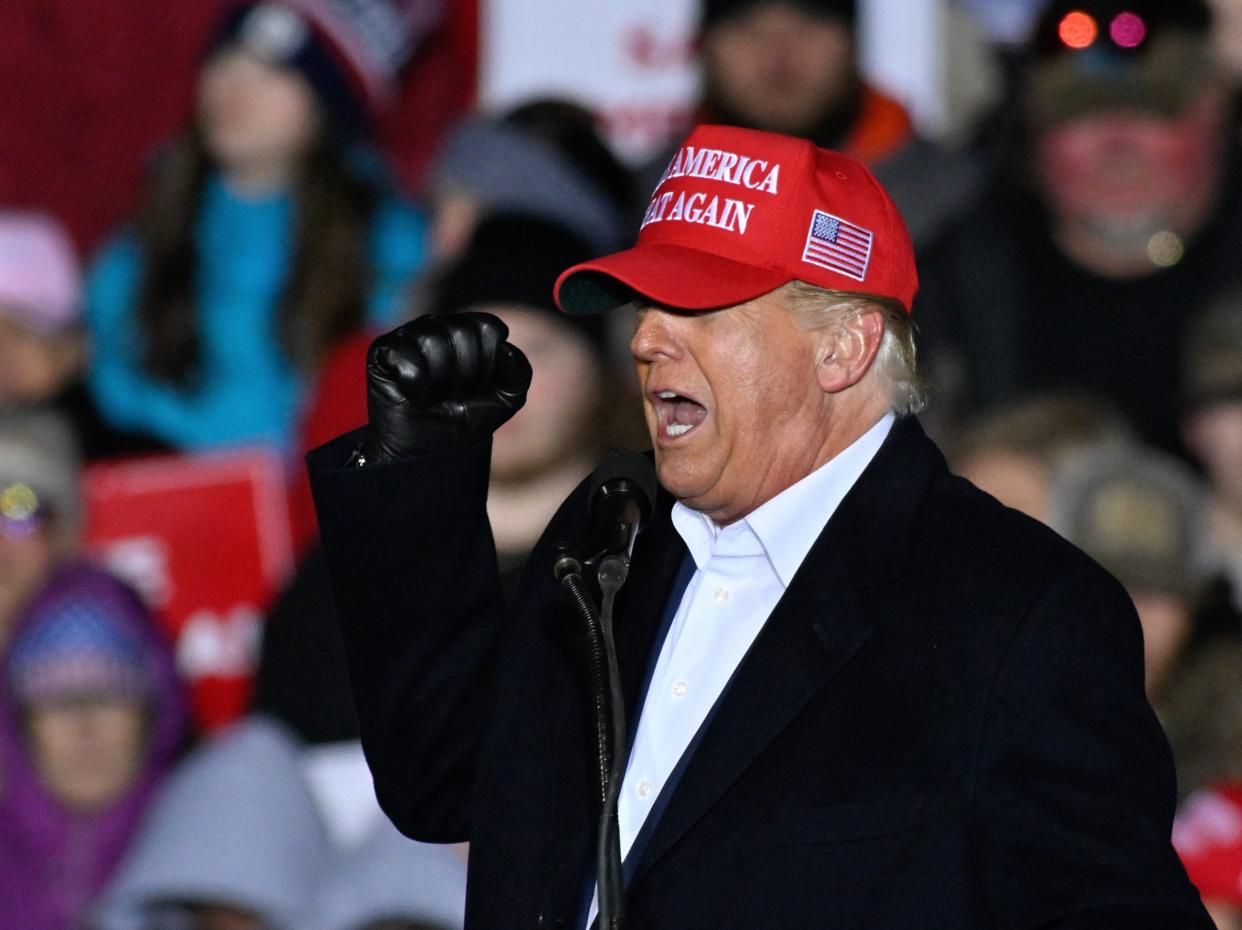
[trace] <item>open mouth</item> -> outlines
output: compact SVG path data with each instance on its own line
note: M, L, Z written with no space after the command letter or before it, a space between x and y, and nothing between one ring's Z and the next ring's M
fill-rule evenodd
M652 393L654 408L656 413L660 437L668 439L677 439L691 432L703 422L708 414L706 408L694 399L671 390L659 390Z

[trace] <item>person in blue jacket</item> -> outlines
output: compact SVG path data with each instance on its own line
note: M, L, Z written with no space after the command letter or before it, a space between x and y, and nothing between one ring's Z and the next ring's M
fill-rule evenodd
M116 427L152 433L177 448L198 449L243 444L289 446L303 389L321 356L342 336L362 326L390 324L401 311L405 289L423 262L425 226L422 214L395 196L363 144L371 118L390 94L398 68L410 50L418 24L409 4L331 0L285 0L240 6L222 20L206 47L197 88L197 114L190 131L160 161L135 222L100 251L88 278L87 315L95 351L89 386L104 416Z

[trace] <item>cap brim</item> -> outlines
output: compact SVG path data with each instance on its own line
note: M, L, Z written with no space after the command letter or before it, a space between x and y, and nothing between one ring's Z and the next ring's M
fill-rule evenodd
M788 273L761 268L683 246L664 243L649 243L574 266L561 274L554 287L554 296L558 307L567 314L587 314L603 312L639 300L646 300L658 305L687 310L709 310L730 306L756 298L788 282Z

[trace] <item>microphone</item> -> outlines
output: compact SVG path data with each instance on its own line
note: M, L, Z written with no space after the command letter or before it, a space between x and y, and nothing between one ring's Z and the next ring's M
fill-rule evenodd
M656 490L656 472L648 457L634 451L626 450L607 454L591 477L590 512L597 542L591 549L598 557L621 556L627 567L636 537L642 525L650 518Z

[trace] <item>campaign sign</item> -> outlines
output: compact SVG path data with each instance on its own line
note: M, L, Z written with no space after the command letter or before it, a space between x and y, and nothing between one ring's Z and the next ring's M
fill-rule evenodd
M280 460L268 451L248 451L169 456L94 465L84 475L86 550L137 589L174 639L179 669L189 685L196 723L204 729L219 728L244 714L248 706L265 609L291 569L292 549L284 477Z

